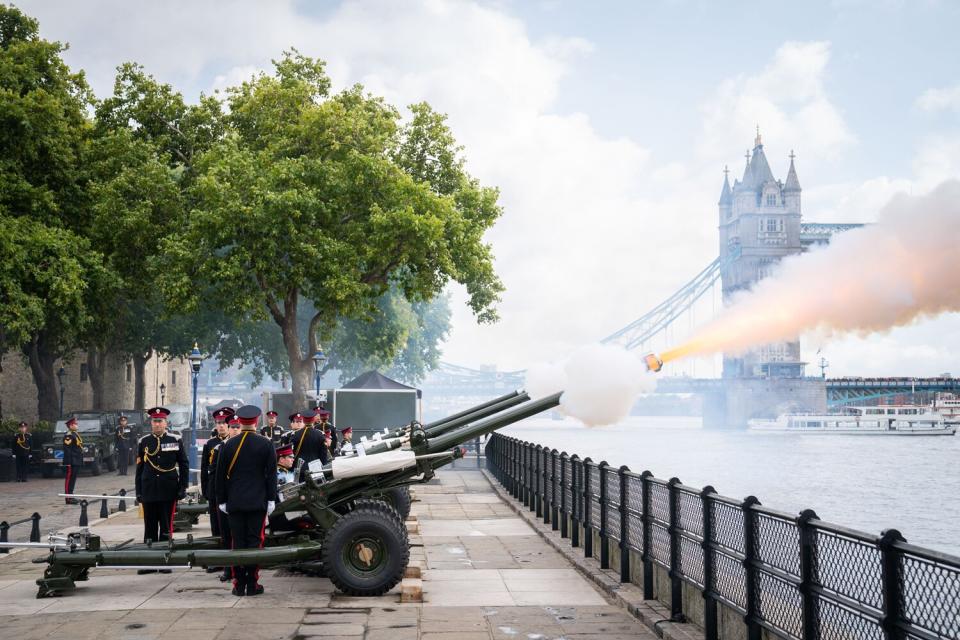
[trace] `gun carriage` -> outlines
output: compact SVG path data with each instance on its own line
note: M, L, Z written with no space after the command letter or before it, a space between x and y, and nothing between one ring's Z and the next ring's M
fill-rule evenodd
M63 538L51 538L49 543L8 543L4 546L50 547L50 554L34 561L47 564L43 577L37 580L39 597L58 595L75 587L75 582L87 580L90 568L147 569L258 565L262 567L287 566L316 573L321 570L344 594L359 596L383 595L401 581L409 559L408 536L399 512L388 503L390 494L433 479L436 470L463 456L462 444L559 405L561 393L531 401L527 393L515 392L428 425L413 423L389 433L387 437L367 445L353 457L336 458L331 464L309 468L302 481L281 486L281 500L270 517L263 549L228 550L219 548L219 538L189 536L161 543L135 543L129 541L110 547L103 544L99 537L86 531Z

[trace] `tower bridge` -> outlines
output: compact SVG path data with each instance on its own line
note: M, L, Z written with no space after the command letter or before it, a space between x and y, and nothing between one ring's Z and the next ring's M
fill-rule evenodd
M726 168L718 205L719 255L670 296L631 323L601 339L602 343L620 345L627 349L650 350L655 340L668 336L675 327L682 330L697 302L718 290L725 304L737 292L748 289L770 274L781 259L829 243L832 236L864 225L848 223L812 223L801 221L801 188L792 151L785 181L775 180L758 130L753 149L747 152L743 176L731 182ZM787 411L821 412L832 406L919 391L960 391L960 381L952 378L830 378L807 376L800 355L799 335L780 342L759 346L737 355L724 355L721 378L689 376L658 378L657 393L693 393L703 395L705 424L717 426L742 426L751 417L772 417ZM492 395L523 386L525 371L480 370L444 363L425 380L423 387L436 395L467 397Z

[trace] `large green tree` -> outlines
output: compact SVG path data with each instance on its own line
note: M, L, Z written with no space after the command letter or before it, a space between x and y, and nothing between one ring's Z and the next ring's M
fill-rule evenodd
M423 104L415 105L405 125L398 110L357 86L332 95L323 63L291 51L276 62L273 75L262 74L228 91L224 139L193 159L194 181L188 192L192 207L181 231L167 238L162 282L168 298L189 312L199 304L201 295L215 295L227 314L240 319L270 319L279 329L289 365L295 401L304 403L318 341L332 338L340 320L368 316L392 287L412 302L431 300L452 280L466 285L470 306L480 321L493 321L501 285L493 270L491 252L481 237L500 215L497 190L483 187L465 171L460 153L442 117ZM298 316L304 299L315 308L303 337Z

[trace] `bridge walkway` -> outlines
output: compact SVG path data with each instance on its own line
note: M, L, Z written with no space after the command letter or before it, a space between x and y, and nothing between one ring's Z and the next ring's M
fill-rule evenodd
M614 604L497 495L482 471L462 466L442 471L432 483L414 488L413 514L417 516L420 533L411 533L412 561L422 567L424 603L400 603L399 589L379 598L356 598L339 595L327 579L307 577L278 570L261 572L266 594L253 598L232 597L228 586L200 569L139 576L133 571L92 571L91 578L65 597L37 600L35 580L44 567L29 561L45 554L23 549L0 560L0 627L9 638L101 638L282 639L318 637L376 640L538 640L563 637L569 640L626 639L654 640L655 635L623 609ZM90 524L108 542L114 543L143 535L136 509ZM209 531L203 518L192 533L203 536Z

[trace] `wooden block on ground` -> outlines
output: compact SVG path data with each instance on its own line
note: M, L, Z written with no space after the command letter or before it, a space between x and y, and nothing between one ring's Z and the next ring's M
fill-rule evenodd
M413 564L409 564L406 569L404 574L404 578L420 579L422 578L421 567L417 565Z
M401 603L418 603L422 602L422 580L413 578L404 578L401 582Z
M419 525L417 521L413 520L407 520L405 524L409 534L419 534Z

